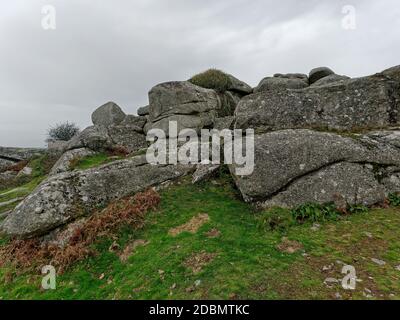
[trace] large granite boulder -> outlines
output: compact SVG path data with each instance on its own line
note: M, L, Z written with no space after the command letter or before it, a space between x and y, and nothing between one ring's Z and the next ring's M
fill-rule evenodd
M243 95L247 95L253 92L253 91L252 87L230 74L226 74L229 78L230 79L229 84L227 90L233 92L237 93L243 96Z
M186 81L181 82L169 82L160 84L152 88L149 94L149 99L150 103L149 110L150 119L153 123L157 121L172 115L189 115L214 112L219 108L220 103L217 93L213 90L204 88L194 85Z
M260 132L283 129L298 128L311 128L341 130L349 131L363 129L382 128L400 125L400 83L390 79L386 75L378 74L372 76L336 82L323 86L311 87L300 90L281 89L265 92L261 92L244 97L239 103L235 112L236 120L235 126L240 129L253 128Z
M285 206L290 207L307 202L317 202L322 203L333 201L338 194L351 204L360 203L371 205L384 200L385 192L391 192L400 191L400 184L394 189L390 190L384 179L392 183L391 189L400 171L400 132L393 132L373 133L366 135L356 135L352 137L346 137L336 134L302 129L300 130L285 130L267 133L255 136L255 167L253 173L248 176L239 176L235 174L237 165L229 165L237 185L246 201L259 203L268 206Z
M121 123L124 119L126 115L125 114L119 106L113 102L109 102L101 106L93 112L92 117L92 121L94 125L107 127L111 125L117 125Z
M310 86L314 87L317 86L321 86L344 81L350 79L350 77L341 75L333 74L332 75L326 76L315 82Z
M218 93L213 90L200 87L193 84L187 81L181 82L171 82L159 84L150 90L149 95L150 104L149 109L149 121L145 127L145 133L152 129L162 129L168 135L169 121L178 121L178 130L189 128L195 129L198 131L203 128L212 126L215 118L220 115L223 116L230 114L232 115L239 99L232 93Z
M329 68L327 67L319 67L311 70L309 74L309 83L310 85L323 78L331 75L335 73Z
M56 228L66 224L82 216L90 214L95 209L108 204L113 201L136 193L148 188L193 172L193 166L176 165L166 165L154 166L147 163L145 156L139 156L130 159L114 162L100 167L82 171L76 171L58 174L49 178L40 185L21 203L15 209L0 226L0 232L9 236L24 238L43 235Z
M140 116L145 116L149 115L149 106L143 106L145 107L141 107L137 110L137 114Z
M69 150L85 148L100 152L104 151L111 150L117 147L124 147L129 152L135 152L147 146L146 138L143 132L143 127L145 123L144 117L127 116L121 124L117 125L112 125L107 127L103 126L92 126L85 129L76 136L72 138L65 149Z
M269 92L274 92L281 89L301 89L305 88L309 86L307 78L297 77L296 74L290 75L281 75L279 74L273 77L268 77L264 78L254 90L255 93L266 91Z
M94 151L102 151L110 149L115 145L108 133L108 129L103 126L90 126L82 131L77 135L70 140L66 148L68 150L86 148L90 149Z

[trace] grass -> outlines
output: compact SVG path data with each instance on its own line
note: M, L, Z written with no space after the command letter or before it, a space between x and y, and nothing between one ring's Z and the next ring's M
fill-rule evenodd
M119 156L111 157L107 154L105 153L96 153L98 154L87 156L82 158L78 158L74 159L70 162L70 169L72 170L76 169L80 170L84 170L100 166L102 165L113 161L122 159L123 157Z
M355 214L333 221L329 220L321 222L318 230L311 231L312 220L301 223L291 223L288 228L270 230L259 226L265 213L258 213L238 198L238 193L227 178L220 178L211 183L193 185L186 179L162 191L160 208L146 216L146 226L140 231L125 226L115 237L99 239L95 246L100 254L77 264L58 277L56 290L43 291L40 287L42 276L39 270L17 270L10 267L0 269L0 298L5 299L209 299L333 299L337 293L344 299L365 299L365 289L371 290L374 299L400 299L400 272L394 268L400 264L400 239L397 234L400 227L400 208L370 210L361 214ZM363 281L358 283L355 291L347 291L338 286L329 289L323 282L328 277L341 278L342 262L355 266L358 278ZM208 213L209 221L202 225L196 233L183 232L175 236L169 235L169 230L182 225L201 213ZM122 251L129 243L139 239L149 241L147 245L138 247L133 255L124 263L119 259L118 252L110 251L110 247L117 245ZM282 237L301 243L304 249L289 255L276 249L282 241ZM198 273L194 273L187 265L194 255L211 257ZM371 257L386 261L386 266L380 266L372 262ZM212 230L219 230L219 237L206 236ZM287 212L275 210L275 215L287 216Z
M230 88L231 84L231 79L227 74L222 71L215 69L210 69L206 71L198 74L193 77L188 81L198 86L209 89L213 89L219 92L225 92Z

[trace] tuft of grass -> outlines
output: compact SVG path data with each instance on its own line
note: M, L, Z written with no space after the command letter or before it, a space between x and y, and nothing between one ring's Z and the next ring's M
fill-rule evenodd
M75 158L70 161L70 165L69 166L71 170L77 169L82 170L84 170L102 165L112 161L109 156L105 153L99 153L97 154L88 156L81 158Z
M330 203L322 205L315 203L307 203L296 208L291 211L293 218L298 222L302 223L306 221L317 222L325 221L330 220L336 220L340 214L336 207L334 203Z
M266 211L262 212L262 214L257 217L259 226L262 230L267 231L287 231L296 221L294 220L290 210L282 208L276 207L277 208L272 208Z
M219 92L224 92L228 90L231 85L231 79L227 74L222 71L215 69L210 69L206 71L193 76L189 81L191 83L204 88L217 90L215 91Z

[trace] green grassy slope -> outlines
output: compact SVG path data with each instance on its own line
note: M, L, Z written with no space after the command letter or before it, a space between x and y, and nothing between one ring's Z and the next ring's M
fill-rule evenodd
M64 274L57 277L57 290L44 291L40 287L42 276L39 270L17 270L10 268L0 269L0 299L7 299L233 299L332 299L340 297L344 299L364 299L368 296L373 299L400 299L400 270L395 269L400 263L400 238L398 234L400 226L400 210L396 208L388 209L373 209L366 213L354 214L338 221L323 222L318 230L313 231L311 223L295 225L283 231L267 231L260 227L258 215L251 207L241 201L228 179L221 178L199 185L192 185L186 180L161 192L162 201L159 211L148 214L146 226L140 232L125 228L113 239L102 239L96 246L100 253L96 256L77 264ZM357 282L356 291L345 291L338 283L329 287L323 282L327 278L342 278L342 263L354 265L361 282ZM184 232L174 237L169 234L170 229L182 225L202 212L208 214L209 220L195 233ZM291 254L279 251L276 246L281 243L283 236L303 244L303 249ZM122 262L118 255L128 244L137 239L148 241L147 245L137 247L133 255L126 262ZM202 268L197 274L190 270L190 260ZM381 266L373 262L372 258L384 260L387 265ZM208 253L212 259L201 264L201 257ZM116 252L108 250L114 241L118 244ZM211 238L208 233L211 229L219 236Z

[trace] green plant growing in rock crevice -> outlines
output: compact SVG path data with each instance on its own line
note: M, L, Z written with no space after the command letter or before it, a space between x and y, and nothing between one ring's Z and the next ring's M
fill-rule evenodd
M222 71L215 69L210 69L206 71L198 74L192 77L189 82L198 86L209 89L213 89L221 93L226 91L230 88L231 84L231 79L227 74Z
M388 198L389 202L390 205L394 207L400 207L400 193L393 193L389 194Z

